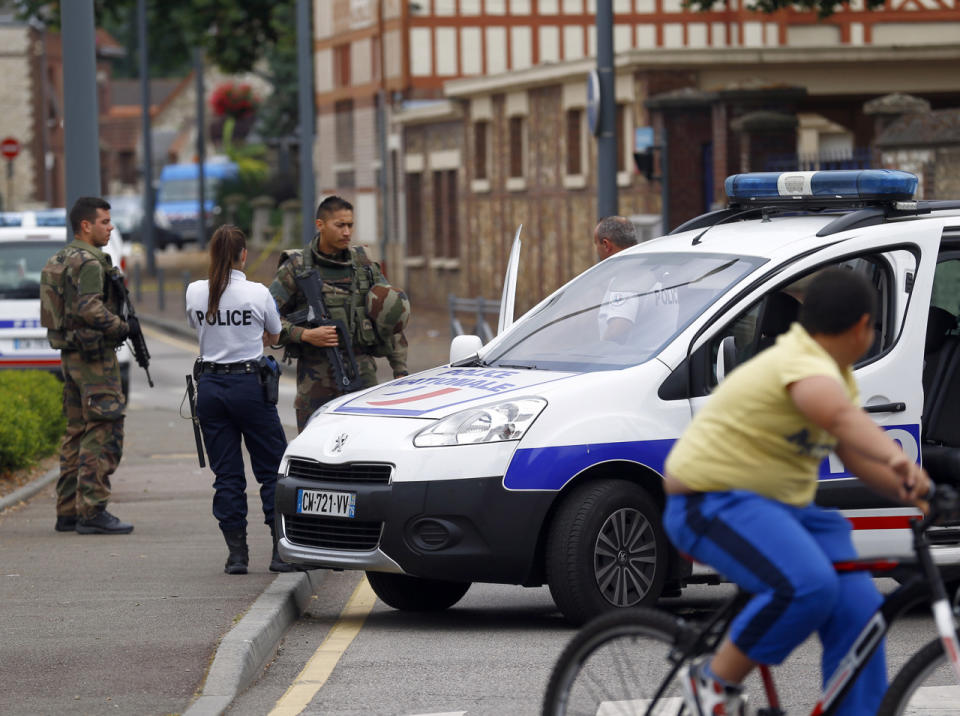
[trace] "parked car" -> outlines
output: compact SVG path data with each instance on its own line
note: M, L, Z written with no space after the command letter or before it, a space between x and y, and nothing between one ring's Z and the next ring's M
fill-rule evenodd
M132 195L116 195L104 197L111 205L111 214L112 222L122 235L125 242L132 243L143 243L143 197ZM168 246L172 246L178 249L182 248L185 242L184 238L172 230L170 220L162 210L155 210L154 217L153 239L155 248L163 250Z
M483 347L479 338L459 336L451 346L450 364L335 399L322 407L284 453L276 494L280 554L285 560L314 567L363 570L382 601L399 609L443 609L455 603L474 581L549 587L560 610L575 623L605 611L651 603L694 582L718 582L718 576L677 557L661 526L663 463L672 445L725 374L772 343L795 320L804 283L821 268L838 265L865 275L876 289L880 306L874 347L854 368L864 407L912 459L921 460L936 481L957 482L960 462L960 423L951 417L960 392L960 202L913 202L917 178L901 172L869 171L741 175L727 179L728 208L693 219L666 236L618 253L581 274L513 322L511 306L518 259L511 259L498 336ZM908 520L918 513L868 492L833 454L821 464L817 503L840 509L853 523L855 543L865 556L909 551ZM931 533L938 561L960 561L960 532L954 525ZM614 339L605 338L608 316L630 313L635 329Z
M199 164L194 163L165 165L161 171L156 209L169 220L171 230L179 235L186 241L197 241L199 237ZM216 204L217 188L222 181L234 178L239 174L236 163L222 160L204 162L204 195L205 225L209 233L212 229L214 220L222 209Z
M46 329L40 325L40 274L48 258L65 245L67 237L66 214L63 208L36 212L15 212L21 215L19 220L7 211L0 218L0 369L33 369L46 370L61 376L59 351L51 348L46 337ZM104 251L110 255L114 265L125 268L125 245L118 232L114 230ZM129 375L132 355L125 343L117 352L124 394L129 395ZM62 217L59 222L41 223L54 216Z

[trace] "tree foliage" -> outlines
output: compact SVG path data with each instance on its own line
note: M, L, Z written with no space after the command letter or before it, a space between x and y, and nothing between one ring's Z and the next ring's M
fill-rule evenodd
M816 12L819 17L824 18L844 9L848 5L848 1L834 0L747 0L745 8L752 11L770 14L790 8L800 11ZM685 6L698 11L708 11L722 9L729 5L729 0L685 0ZM886 0L864 0L865 8L871 10L884 6Z
M273 48L284 33L282 27L274 20L275 14L294 7L294 0L153 0L147 0L148 18L148 40L152 55L166 58L176 64L191 56L191 49L202 46L207 57L228 74L249 71ZM98 26L122 28L136 36L136 0L93 0ZM20 0L20 14L26 18L36 18L52 26L59 26L61 0Z

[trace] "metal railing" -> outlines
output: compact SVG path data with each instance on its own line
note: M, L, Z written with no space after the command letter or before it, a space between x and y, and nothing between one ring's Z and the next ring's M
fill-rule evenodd
M452 337L468 333L464 328L458 314L469 314L475 323L471 333L479 336L484 343L489 342L495 335L487 320L487 316L492 315L495 321L500 311L500 301L486 299L482 297L470 298L461 298L449 293L448 304Z

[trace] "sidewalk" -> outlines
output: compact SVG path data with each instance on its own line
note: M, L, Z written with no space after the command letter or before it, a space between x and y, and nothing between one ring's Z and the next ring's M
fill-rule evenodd
M54 532L56 468L29 486L0 500L0 679L4 692L0 714L172 714L185 712L203 688L190 713L216 714L259 675L289 624L299 616L323 578L324 571L275 575L269 572L270 536L260 513L255 481L248 487L250 575L229 577L222 572L226 549L210 509L212 473L198 468L194 453L177 453L192 439L187 421L172 421L167 410L139 409L134 404L127 415L124 457L115 480L110 510L136 526L132 535L110 536Z

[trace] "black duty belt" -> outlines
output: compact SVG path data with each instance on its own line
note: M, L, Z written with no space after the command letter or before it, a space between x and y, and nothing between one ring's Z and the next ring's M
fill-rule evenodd
M257 373L258 369L257 361L252 360L232 363L219 363L203 361L199 363L200 368L199 373L232 374Z

